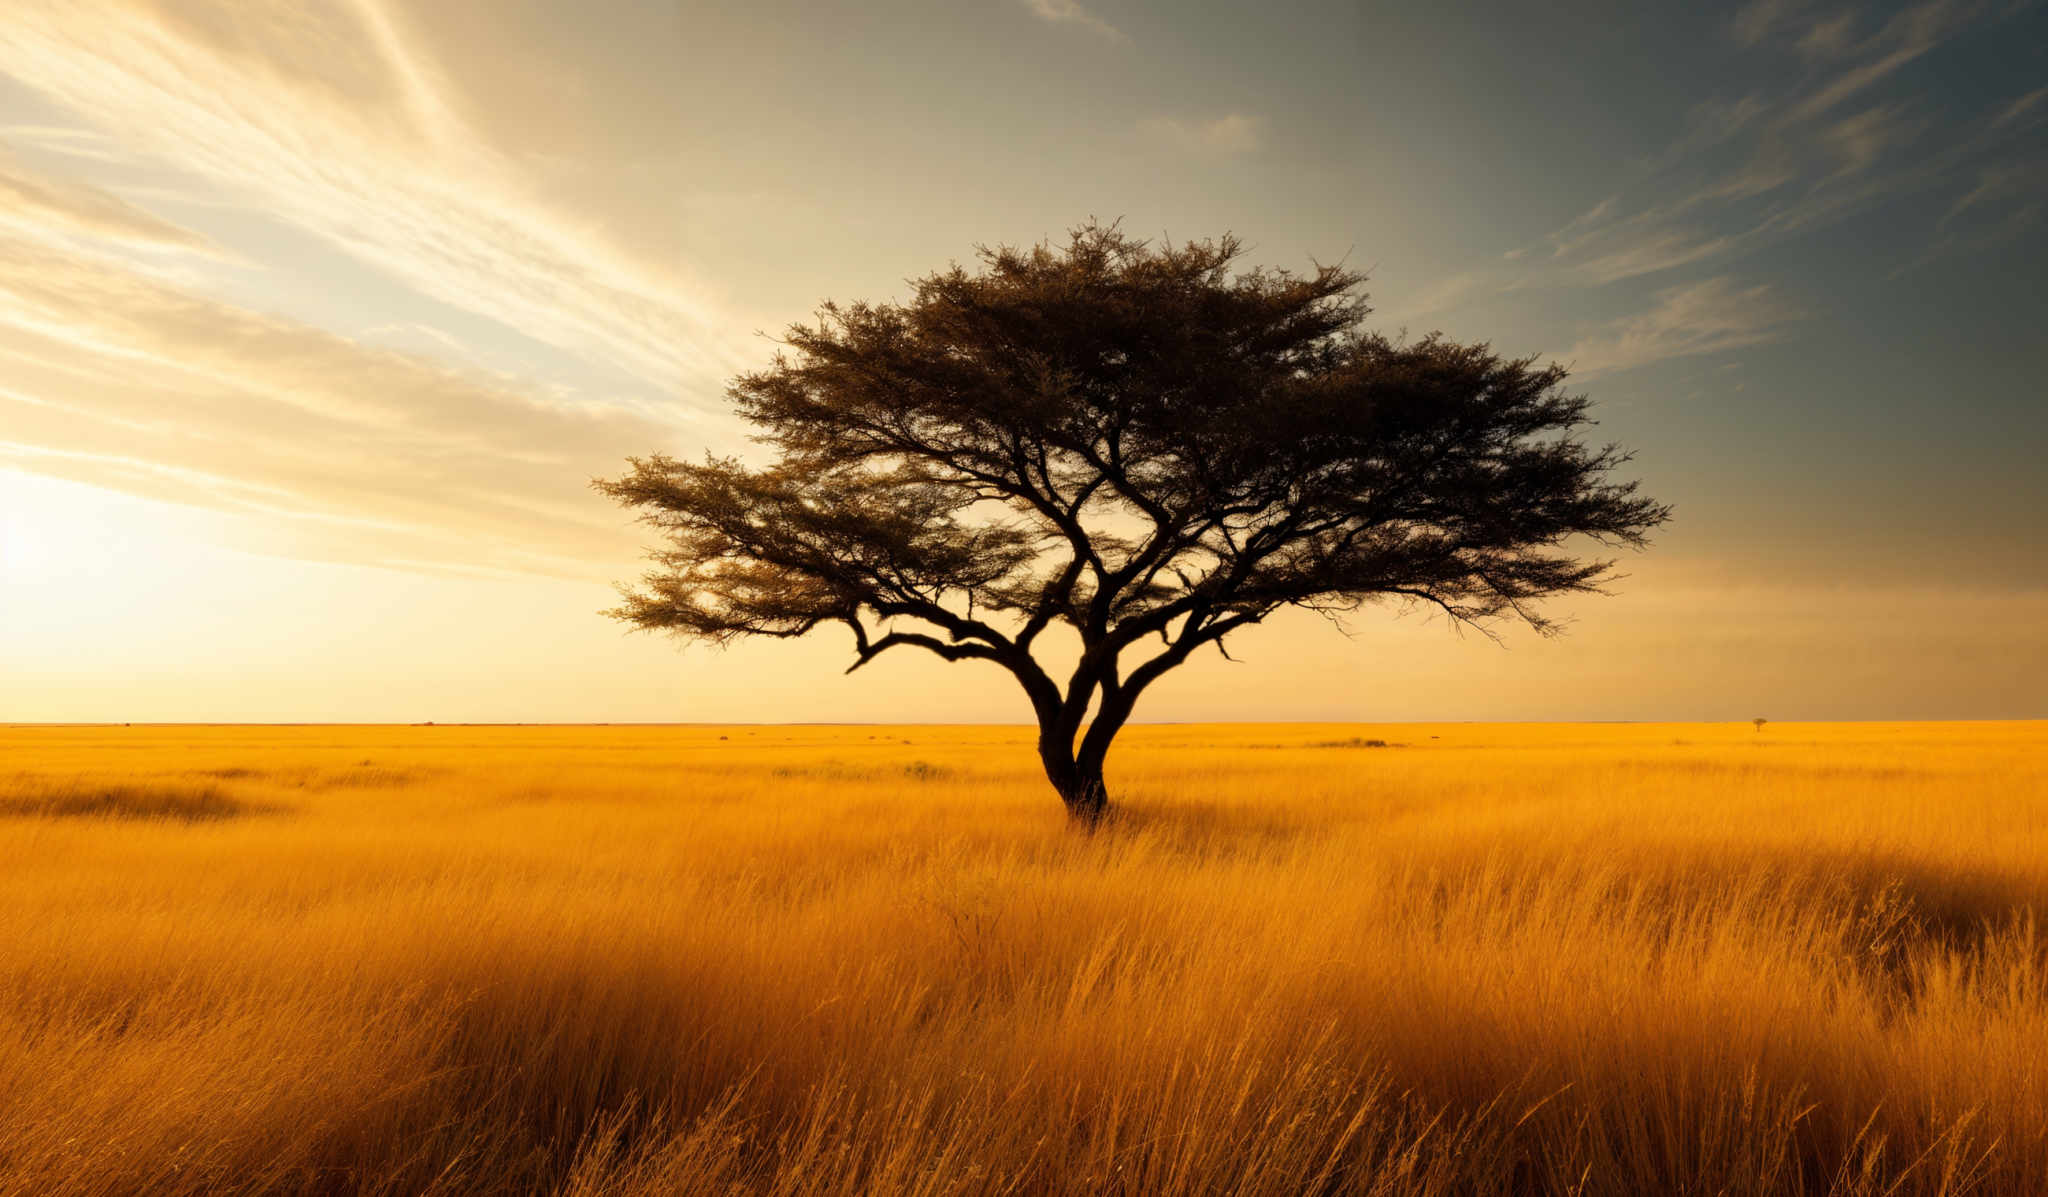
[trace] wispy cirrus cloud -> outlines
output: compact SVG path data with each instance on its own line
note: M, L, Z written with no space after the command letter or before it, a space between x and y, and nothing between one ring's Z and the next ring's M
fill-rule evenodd
M1979 5L1951 0L1930 0L1903 10L1859 42L1853 35L1858 21L1853 8L1813 18L1795 44L1798 49L1860 60L1802 98L1789 112L1791 119L1807 119L1823 114L1928 53L1983 14Z
M56 178L25 168L0 145L0 222L122 243L139 248L214 253L214 248L203 237L158 217L104 189L78 181Z
M1624 196L1613 196L1546 239L1551 267L1597 285L1737 255L1831 224L1882 203L1935 188L1954 187L1983 161L2027 155L2019 136L2041 91L1988 106L1986 111L1940 117L1911 89L1848 106L1957 34L1999 14L1960 0L1925 0L1868 29L1859 9L1817 8L1794 0L1755 0L1730 22L1735 39L1759 54L1785 49L1822 64L1807 83L1782 95L1703 104L1694 114L1693 128Z
M1536 242L1513 248L1496 264L1471 267L1404 304L1404 315L1418 317L1501 295L1535 289L1592 291L1712 271L1712 276L1644 291L1644 310L1582 341L1573 352L1585 371L1627 369L1661 358L1716 352L1781 336L1787 312L1766 302L1751 320L1737 308L1781 294L1733 284L1726 272L1737 262L1888 205L1949 193L1943 216L1918 256L1906 241L1901 259L1917 265L1939 255L1985 248L2033 226L2041 208L2029 186L2048 166L2048 156L2033 133L2048 115L2048 88L1959 108L1908 85L1906 68L1961 33L2010 14L1961 0L1926 0L1875 22L1859 9L1784 0L1755 0L1732 17L1728 33L1750 55L1793 55L1802 63L1791 87L1707 100L1694 107L1686 131L1640 166L1631 180ZM1696 336L1684 336L1671 322L1682 317L1702 320Z
M2048 115L2048 87L2042 87L2019 97L1997 114L1991 123L1992 129L2003 129L2009 127L2027 127L2040 123L2043 117Z
M1766 284L1743 285L1725 275L1657 291L1649 311L1619 319L1584 337L1560 356L1579 378L1590 378L1670 359L1723 352L1784 339L1804 313Z
M680 439L682 425L634 402L567 393L473 368L460 369L211 298L108 253L72 243L65 213L44 222L0 226L0 463L162 500L263 517L272 551L328 559L569 574L630 552L615 513L581 485L625 456Z
M1889 277L1901 276L1951 254L1981 253L2004 246L2039 228L2048 212L2048 159L1986 165L1978 172L1976 185L1951 203L1935 226L1940 236L1918 256L1892 272Z
M467 128L463 99L382 0L313 7L49 2L0 12L0 72L39 95L51 116L1 130L0 205L0 463L149 497L254 516L271 551L326 559L567 573L630 555L630 538L613 512L582 485L628 454L724 434L684 420L691 403L657 411L638 396L680 390L710 407L743 353L717 304L689 280L621 254L603 233L532 198L516 166ZM270 275L289 293L291 262L272 252L246 256L162 214L190 211L205 229L287 226L381 275L405 316L321 327L226 298L247 278ZM621 381L633 398L493 372L467 342L419 320L449 309L498 322L511 343L540 342Z
M1076 27L1109 40L1123 41L1128 39L1121 31L1076 0L1024 0L1025 7L1036 17L1052 24Z
M119 131L122 150L169 166L252 212L303 230L425 296L488 317L548 345L611 363L666 389L681 384L710 395L741 358L716 304L699 284L619 253L600 232L533 200L514 165L468 133L458 104L432 60L409 40L405 25L377 0L314 8L238 9L54 0L0 15L0 69L90 131ZM70 144L99 150L105 143L83 137Z
M1761 129L1730 164L1702 171L1698 160L1682 163L1637 187L1632 195L1612 195L1515 257L1567 283L1599 285L1736 256L1833 223L1882 202L1952 180L1955 168L1986 148L1974 138L1947 142L1922 154L1931 122L1902 101L1872 106L1831 120L1788 124L1781 115Z

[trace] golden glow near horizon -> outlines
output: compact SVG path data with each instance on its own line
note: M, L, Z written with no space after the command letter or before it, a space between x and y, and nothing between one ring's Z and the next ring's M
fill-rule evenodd
M981 241L1035 241L1093 212L1176 237L1237 230L1265 265L1352 252L1371 263L1382 319L1569 359L1652 494L1677 502L1677 522L1611 598L1578 601L1564 641L1456 639L1432 621L1361 612L1350 641L1312 617L1279 620L1150 695L1140 718L2029 717L2048 715L2048 561L2032 334L2041 300L1969 272L2040 242L2024 202L2040 169L2041 91L1994 95L1935 136L1898 117L1955 70L1973 21L1933 4L1912 21L1874 22L1738 104L1710 88L1672 107L1658 153L1613 127L1606 161L1650 163L1624 182L1575 158L1584 187L1567 191L1541 148L1517 159L1473 133L1533 105L1395 67L1456 59L1455 30L1354 30L1357 13L1332 7L1326 45L1384 47L1387 60L1337 90L1292 66L1300 38L1142 9L1015 3L925 20L621 4L563 14L467 3L27 2L0 13L0 720L297 719L1021 719L1023 702L993 670L888 660L847 679L844 637L679 655L596 615L638 567L640 537L584 484L632 452L747 452L720 385L773 349L752 334L803 317L820 298L880 298ZM1851 227L1940 191L1940 225L1901 223L1889 282L1780 268L1776 255L1826 254ZM1943 342L1913 298L1966 274L1976 301L1971 378L1930 377ZM1701 55L1780 63L1805 34L1796 16L1755 10L1701 38ZM1202 47L1231 49L1227 79L1207 72ZM1504 171L1530 188L1510 204L1489 181Z

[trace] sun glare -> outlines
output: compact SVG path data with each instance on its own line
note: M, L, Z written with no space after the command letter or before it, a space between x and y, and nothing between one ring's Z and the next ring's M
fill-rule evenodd
M8 511L0 521L0 575L11 581L36 576L46 569L50 554L45 538L24 512Z
M144 504L96 488L10 472L0 472L0 574L12 589L93 572L98 551L122 527L135 527L133 513L123 520L113 508L135 508Z
M67 539L91 530L77 527L75 517L66 517L55 492L64 485L20 474L0 472L0 578L10 588L47 579L63 569L63 546Z

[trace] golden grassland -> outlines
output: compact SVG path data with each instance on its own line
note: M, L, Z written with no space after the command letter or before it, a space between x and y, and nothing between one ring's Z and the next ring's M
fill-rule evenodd
M0 727L0 1194L361 1193L1232 1194L2048 1193L2048 724L1149 726L1130 729L1110 761L1124 815L1094 837L1070 831L1021 729L905 727Z

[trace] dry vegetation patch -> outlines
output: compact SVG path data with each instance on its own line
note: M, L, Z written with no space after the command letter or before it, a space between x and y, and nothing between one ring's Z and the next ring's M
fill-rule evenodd
M276 813L278 806L242 800L213 785L172 782L132 782L85 779L17 780L0 790L0 818L73 818L164 821L195 823L229 819L252 813Z
M1759 755L1745 724L1718 727L1134 728L1114 762L1129 807L1093 838L1070 832L1019 729L743 728L0 729L0 751L37 769L1 784L0 860L0 1194L424 1193L1099 1194L2034 1194L2048 1190L2048 733L2038 725L1770 726L1806 746ZM172 814L284 803L292 818ZM1672 739L1715 770L1671 771ZM1351 740L1405 744L1401 753L1327 751Z

